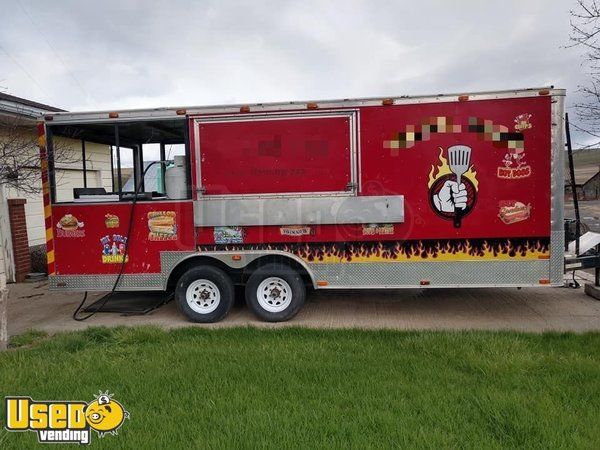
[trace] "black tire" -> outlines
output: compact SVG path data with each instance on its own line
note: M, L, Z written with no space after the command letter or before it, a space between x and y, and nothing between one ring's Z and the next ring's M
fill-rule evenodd
M234 301L234 286L230 277L222 270L216 267L210 266L198 266L190 269L181 276L177 283L175 291L175 296L179 310L193 322L206 323L216 322L224 318L230 310ZM194 309L188 302L186 297L188 289L194 285L190 294L198 297ZM215 291L215 286L218 291L219 298L216 307L214 304L217 298L211 297ZM200 296L209 294L209 297L205 299ZM200 285L200 280L209 281Z
M269 322L276 322L287 321L296 315L305 303L306 291L305 286L301 277L296 270L288 266L281 264L272 263L260 267L253 272L247 282L245 292L246 302L249 308L259 319ZM279 296L277 297L267 296L263 290L263 299L261 304L258 297L258 291L262 282L270 278L277 278L284 281L284 283L273 281L264 288L268 290L271 285L271 293L275 289ZM266 309L264 304L275 310ZM278 299L283 299L278 304ZM289 301L286 299L291 295ZM290 292L287 292L289 287Z

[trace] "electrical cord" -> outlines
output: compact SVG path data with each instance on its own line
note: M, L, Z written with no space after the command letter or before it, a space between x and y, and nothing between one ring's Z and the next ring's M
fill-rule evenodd
M580 287L580 283L576 280L575 275L575 271L573 271L572 274L572 282L569 282L568 285L569 288L576 289Z
M158 163L166 165L167 161L159 161L152 161L144 170L134 192L133 199L131 204L129 221L124 249L123 256L119 272L111 290L103 299L101 304L96 309L85 316L79 317L78 316L86 301L88 296L88 291L85 291L82 301L73 313L72 318L77 321L84 321L90 318L103 309L110 298L114 295L123 275L126 264L128 254L130 238L132 229L135 207L137 203L139 192L146 174L149 168Z

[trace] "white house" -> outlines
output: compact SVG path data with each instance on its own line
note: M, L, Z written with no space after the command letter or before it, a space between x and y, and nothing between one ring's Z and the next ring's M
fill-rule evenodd
M14 119L14 122L4 120L0 126L0 141L8 139L8 135L15 132L15 126L11 125L9 130L6 124L18 123L18 133L32 143L28 151L34 155L38 155L36 123L48 112L63 111L57 108L6 94L0 93L0 115L5 119ZM73 200L73 188L83 186L83 165L81 140L58 138L55 147L76 156L68 158L68 162L62 162L57 158L56 169L57 197L64 201ZM11 187L5 189L5 199L26 198L25 210L27 235L29 248L45 244L45 226L41 185L41 181L38 181L40 191L33 194ZM104 187L111 191L112 185L111 150L107 145L92 143L85 143L86 178L88 187ZM11 241L8 237L14 232L7 224L6 215L7 207L4 203L0 208L0 237L10 247L4 251L4 271L9 281L15 281L15 258L11 251ZM39 170L39 163L26 170ZM0 167L10 162L0 160Z

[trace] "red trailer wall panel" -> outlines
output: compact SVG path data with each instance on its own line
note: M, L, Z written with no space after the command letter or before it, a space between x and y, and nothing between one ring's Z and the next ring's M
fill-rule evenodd
M394 193L405 195L405 223L398 226L399 235L406 239L491 238L550 236L550 210L551 122L549 97L501 100L489 100L390 107L368 108L361 109L361 157L362 195ZM440 216L430 200L430 174L434 177L439 173L440 157L448 159L448 148L454 145L466 145L472 148L471 162L475 187L470 194L475 202L469 214L464 217L460 228L455 228L452 221ZM393 140L410 129L418 138L404 148L387 148L385 143ZM518 212L518 207L511 206L517 202L530 207L528 213L506 218L513 211ZM523 141L523 149L508 149L509 137Z
M504 247L538 246L545 255L548 249L550 231L551 97L537 97L358 108L360 145L359 156L360 195L404 195L405 219L403 223L389 224L384 227L366 227L361 224L315 225L295 234L281 226L243 227L244 246L283 246L294 243L324 243L323 249L336 242L412 242L418 247L422 241L443 242L499 243ZM461 145L471 147L470 169L462 178L467 193L469 211L462 219L460 228L455 228L452 215L439 210L433 199L445 182L456 180L447 165L449 146ZM198 228L197 244L207 246L216 245L213 228ZM265 191L264 185L248 186L248 180L239 180L237 187L246 186L240 193L255 193ZM312 177L310 190L329 189L329 179L319 180ZM213 165L212 178L229 177L229 170ZM282 164L282 160L272 159L268 169L274 170ZM338 167L333 160L327 169L335 173ZM245 126L252 129L254 122L246 122ZM291 120L287 126L303 120Z
M57 275L84 274L117 274L120 270L132 207L130 203L78 204L53 205L52 211ZM161 273L160 251L185 251L194 250L193 211L192 202L140 202L135 205L133 222L124 274L149 273ZM152 220L158 220L156 228ZM70 219L68 226L64 218Z

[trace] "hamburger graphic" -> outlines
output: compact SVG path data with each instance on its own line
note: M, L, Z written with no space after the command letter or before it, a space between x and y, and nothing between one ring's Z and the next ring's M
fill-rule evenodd
M70 214L65 214L59 221L56 227L65 231L76 231L79 227L83 227L83 223L79 223L76 217Z
M177 236L176 213L173 211L154 211L148 213L148 224L149 232L148 239L152 241L169 240L176 240Z

